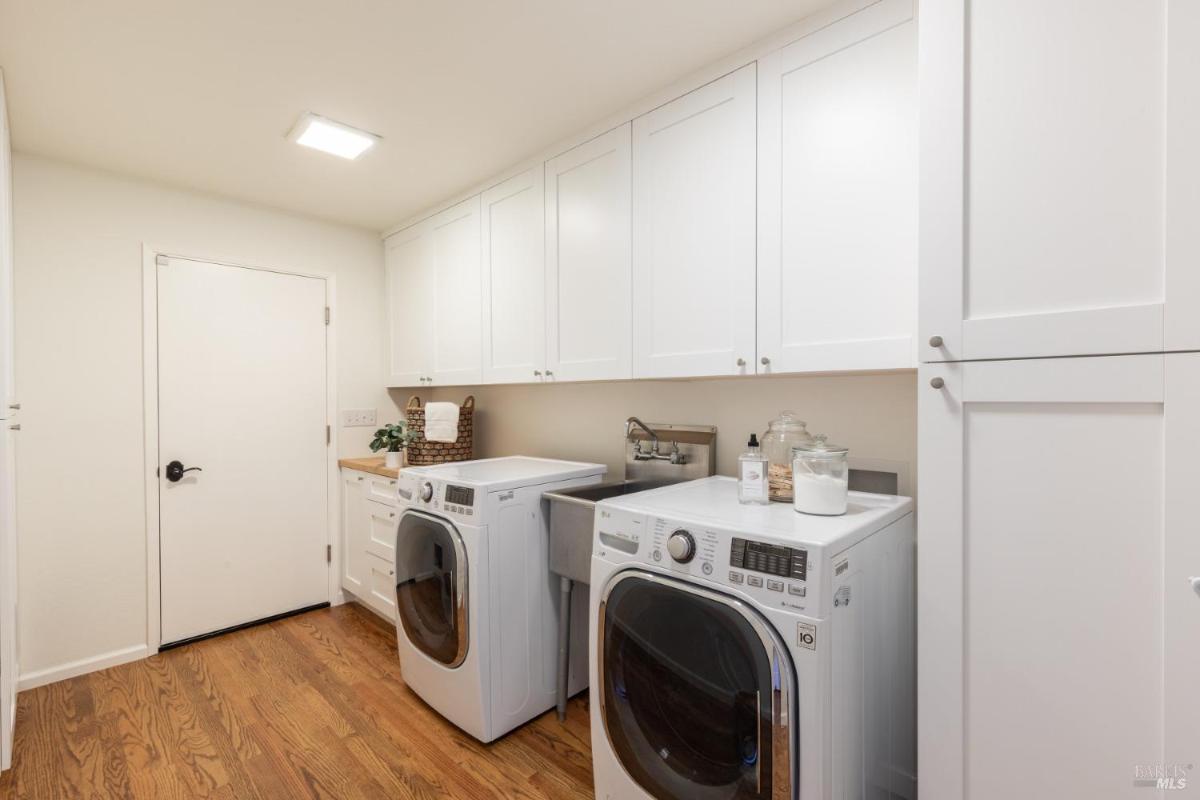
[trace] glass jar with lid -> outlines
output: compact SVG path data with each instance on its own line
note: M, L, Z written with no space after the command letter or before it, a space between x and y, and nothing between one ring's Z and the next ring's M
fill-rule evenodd
M776 419L772 420L762 438L762 452L768 461L768 488L769 500L777 502L792 502L793 498L792 477L794 448L812 442L812 437L806 428L806 424L794 411L783 411Z
M836 516L846 514L848 495L848 448L828 443L824 434L818 434L812 442L795 447L793 470L794 507L796 511L808 514Z

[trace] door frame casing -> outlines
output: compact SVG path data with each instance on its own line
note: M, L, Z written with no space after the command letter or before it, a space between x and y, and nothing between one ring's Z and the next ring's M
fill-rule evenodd
M143 352L142 356L144 439L144 464L147 596L146 615L146 648L149 655L158 652L161 641L161 613L159 468L158 312L157 256L161 256L300 277L319 279L325 281L325 302L331 311L326 329L326 423L330 433L327 448L327 501L326 542L331 554L327 569L327 596L331 605L338 605L345 600L340 587L340 548L336 546L340 519L338 449L338 427L335 423L337 405L336 320L333 311L336 300L336 276L331 273L276 268L253 264L234 258L196 254L184 249L158 247L143 241L142 246L143 280Z

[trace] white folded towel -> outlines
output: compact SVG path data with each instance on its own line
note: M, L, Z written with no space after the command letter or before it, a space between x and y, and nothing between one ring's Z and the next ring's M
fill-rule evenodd
M452 443L456 442L458 435L458 423L460 410L457 404L446 402L428 402L425 409L425 437L427 441L435 442Z

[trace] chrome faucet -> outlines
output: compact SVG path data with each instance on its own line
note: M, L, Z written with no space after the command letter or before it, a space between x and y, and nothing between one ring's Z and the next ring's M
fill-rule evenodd
M625 433L626 439L630 441L632 429L636 426L646 433L650 437L652 444L651 452L647 453L642 449L640 444L635 444L634 451L634 459L638 461L651 460L665 460L677 465L684 464L687 460L681 453L677 442L672 442L672 450L669 456L660 454L660 443L658 437L654 431L637 417L631 416L626 421Z
M630 439L630 435L634 426L641 428L650 438L652 442L652 452L656 454L659 450L659 441L657 436L651 428L634 415L627 419L625 427L625 436L627 440Z

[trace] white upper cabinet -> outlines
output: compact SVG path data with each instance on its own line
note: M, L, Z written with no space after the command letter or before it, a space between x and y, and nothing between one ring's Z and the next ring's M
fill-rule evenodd
M756 68L753 63L633 120L633 268L634 374L638 377L662 377L753 374L755 354L756 176Z
M966 0L927 0L921 4L921 357L922 361L1157 351L1200 347L1200 159L1195 144L1200 137L1200 8L1183 0L1107 0L1085 4L1023 0L972 0L966 14Z
M541 378L545 370L545 233L543 167L539 164L484 192L481 197L482 221L482 288L483 380L487 383L536 381Z
M546 316L547 369L554 380L596 380L632 377L631 237L631 127L628 123L552 159L545 164L546 251Z
M420 223L388 237L385 243L389 386L424 386L430 373L429 344L432 334L432 273L426 224Z
M482 377L480 231L480 196L475 196L433 216L427 221L429 254L433 288L433 313L429 376L432 384L479 384Z
M917 247L917 120L916 25L912 0L884 0L817 31L760 60L758 110L758 373L913 367L915 363Z
M3 78L0 73L0 419L8 418L15 409L14 335L13 316L13 215L12 192L12 161L10 135Z

